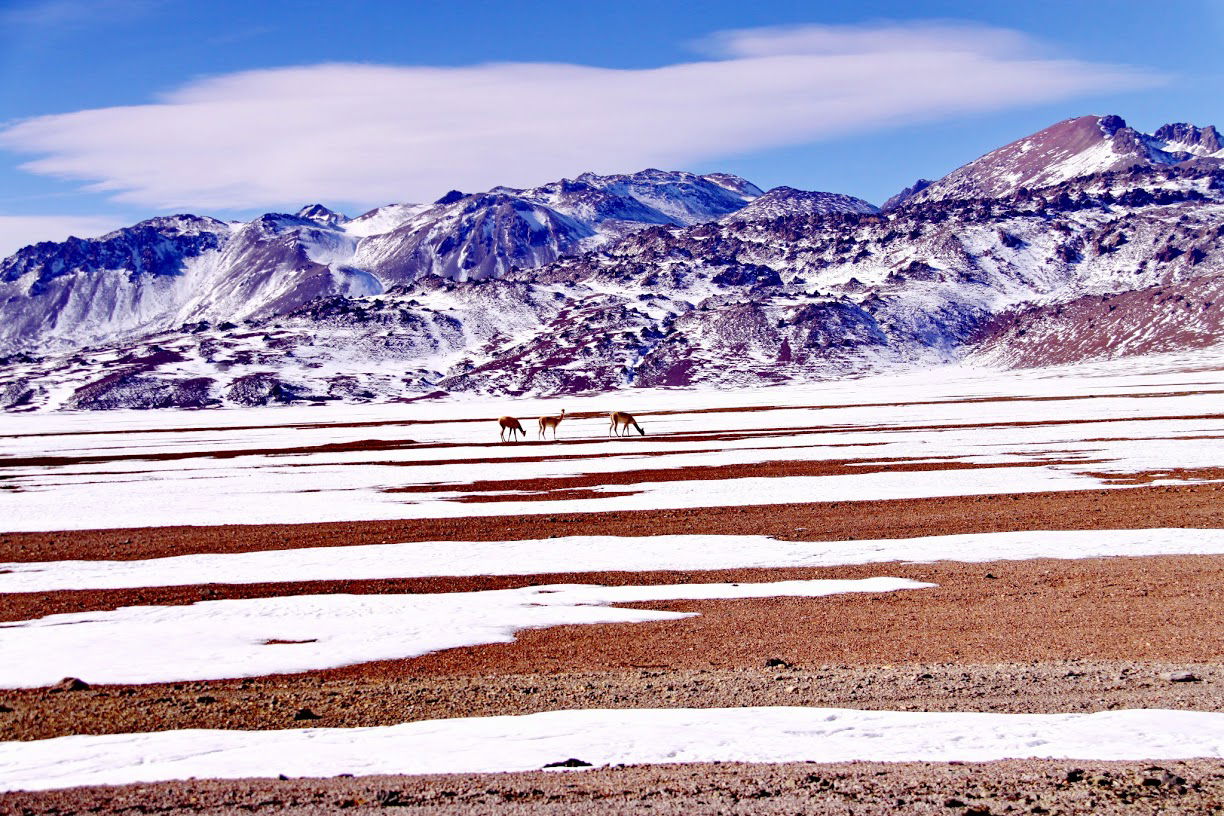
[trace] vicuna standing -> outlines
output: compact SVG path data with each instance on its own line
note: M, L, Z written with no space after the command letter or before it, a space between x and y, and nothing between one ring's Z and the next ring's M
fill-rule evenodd
M566 416L566 412L564 408L559 416L544 416L539 418L538 422L539 438L545 438L547 430L551 427L555 441L558 426Z

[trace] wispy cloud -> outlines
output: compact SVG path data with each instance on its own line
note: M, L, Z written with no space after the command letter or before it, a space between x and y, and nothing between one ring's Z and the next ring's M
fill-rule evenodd
M83 238L99 236L122 226L121 219L110 216L78 215L0 215L0 259L7 257L22 247L42 241L61 241L71 236Z
M1161 78L1143 69L1050 56L1019 32L945 23L936 25L810 26L726 32L708 41L718 58L640 70L618 70L566 64L505 63L449 68L332 64L250 71L191 82L149 105L88 110L27 120L0 132L0 147L38 156L23 167L34 173L88 182L91 189L110 192L117 200L160 207L243 208L279 206L317 199L341 204L429 199L450 188L484 189L497 184L525 185L585 171L622 171L649 166L676 167L766 148L807 143L848 133L971 112L996 110L1157 83Z
M40 28L58 28L96 23L100 20L128 18L142 14L160 4L163 0L32 0L28 2L18 2L0 12L0 24Z

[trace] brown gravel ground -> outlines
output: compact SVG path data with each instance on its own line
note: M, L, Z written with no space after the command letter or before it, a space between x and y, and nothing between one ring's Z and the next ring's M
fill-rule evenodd
M0 692L0 731L0 740L42 739L71 734L131 733L184 728L272 729L373 726L451 717L508 715L577 708L693 708L792 705L865 709L1018 713L1085 712L1131 708L1164 708L1224 711L1224 662L1051 661L1040 663L769 666L764 657L754 667L729 669L652 669L432 677L292 676L137 686L104 686L78 691L29 690ZM1187 670L1200 680L1174 683L1168 677ZM304 709L314 717L297 720Z
M614 512L575 513L288 525L236 525L160 527L61 532L0 533L0 561L37 561L66 559L136 559L209 552L240 552L300 547L416 541L528 539L564 535L762 534L797 540L832 540L890 538L962 533L1022 530L1176 527L1224 527L1224 485L1219 483L879 501L835 502Z
M267 780L206 780L0 795L0 815L160 813L171 814L387 812L418 814L595 814L604 815L649 813L676 816L715 814L794 814L871 816L896 813L983 816L990 814L1210 814L1224 812L1224 762L1213 760L1142 762L1092 762L1057 760L1011 760L988 763L705 764L611 767L572 772Z

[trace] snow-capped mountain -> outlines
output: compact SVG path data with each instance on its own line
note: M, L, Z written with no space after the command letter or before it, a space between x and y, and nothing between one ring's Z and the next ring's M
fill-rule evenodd
M175 216L151 219L92 240L73 238L61 243L45 242L30 246L0 262L0 354L6 349L88 345L154 326L185 297L184 279L200 260L216 256L231 236L231 226L214 219L194 216Z
M441 392L561 394L638 386L743 385L846 375L968 360L989 365L1025 366L1216 345L1224 340L1224 168L1216 130L1177 124L1139 135L1114 116L1067 121L989 155L940 181L916 185L904 203L881 211L854 197L777 188L766 194L737 177L649 171L628 176L585 176L532 189L449 194L433 204L386 206L351 220L318 205L237 225L188 216L158 219L98 239L29 247L0 265L1 331L77 342L68 355L31 348L0 360L0 407L12 409L194 406L291 401L405 399Z
M703 176L681 172L665 172L652 169L629 175L601 176L589 173L530 189L499 187L484 193L468 195L453 191L430 207L413 212L400 210L407 218L392 229L366 239L353 261L387 281L412 281L424 273L460 280L499 277L514 267L536 267L568 254L591 250L647 225L684 226L711 220L740 209L763 192L739 177L722 174ZM379 218L381 210L356 220Z
M329 295L286 314L243 324L203 324L65 357L11 360L0 380L0 402L12 406L93 408L412 398L438 392L562 394L637 386L746 385L934 365L965 358L990 364L1027 365L1215 344L1224 338L1224 171L1163 164L1071 180L1044 191L1001 198L920 202L887 213L813 213L640 230L598 252L564 258L506 278L462 282L427 276L373 296Z
M1130 128L1121 117L1110 115L1072 118L999 148L963 166L934 182L922 180L885 203L885 210L906 203L955 198L959 199L1013 195L1022 189L1037 189L1062 183L1074 178L1100 173L1123 171L1138 166L1173 165L1184 163L1224 164L1224 147L1214 127L1199 128L1185 123L1163 125L1151 135Z
M37 244L0 262L0 354L81 347L202 321L239 321L286 313L322 296L371 295L426 274L460 280L496 277L515 267L534 267L571 253L589 250L649 225L693 225L738 210L762 192L738 176L649 170L629 175L601 176L589 174L527 190L500 188L472 195L453 192L431 205L388 205L351 220L317 203L292 214L269 214L239 225L196 216L155 218L96 239Z

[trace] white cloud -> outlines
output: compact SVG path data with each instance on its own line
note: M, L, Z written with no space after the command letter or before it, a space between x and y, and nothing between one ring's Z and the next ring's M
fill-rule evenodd
M0 215L0 259L7 257L22 247L42 241L61 241L71 236L82 238L96 237L118 228L125 223L116 217L84 215L45 215L23 216Z
M634 71L561 64L506 63L450 68L333 64L250 71L191 82L153 104L88 110L27 120L0 132L0 147L37 156L23 167L34 173L81 181L122 201L163 208L247 208L291 205L310 200L357 204L430 199L451 188L478 190L498 184L528 185L585 171L620 172L650 166L675 167L771 147L807 143L847 133L970 112L996 110L1156 82L1160 78L1137 68L1048 57L1018 32L970 25L939 25L771 28L723 33L710 41L723 58Z

